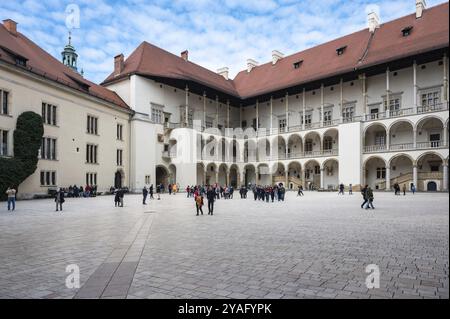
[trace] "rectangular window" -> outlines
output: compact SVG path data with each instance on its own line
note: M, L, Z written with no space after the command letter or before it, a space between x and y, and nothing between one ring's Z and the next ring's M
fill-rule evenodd
M87 133L90 134L94 135L98 135L98 118L93 116L88 115L87 118Z
M376 171L377 173L377 179L385 179L386 177L386 168L384 167L378 167Z
M313 144L311 140L307 140L305 143L305 152L312 152L313 148Z
M158 124L163 124L164 115L163 113L162 106L152 105L152 109L151 118L152 122Z
M46 186L44 187L51 186L57 186L56 173L55 171L41 171L40 174L40 182L41 186Z
M86 147L86 163L91 164L98 164L97 160L97 156L98 146L96 145L91 144L87 144Z
M41 159L50 160L56 160L56 154L57 140L53 138L43 137L42 140L40 156Z
M344 105L343 107L342 114L343 122L351 122L353 121L355 106L354 104L350 105Z
M148 175L146 176L145 177L145 183L146 185L150 185L151 181L150 180L150 176Z
M284 119L279 119L279 129L280 131L284 131L286 127L287 121L286 123L286 118L282 118Z
M43 121L44 124L56 126L57 124L57 106L46 103L42 103L42 114L41 114Z
M421 103L421 110L424 111L432 111L438 107L441 103L441 92L440 88L433 88L435 89L430 89L422 91L421 91L420 95Z
M305 115L305 119L304 120L303 115L301 112L300 117L301 115L300 121L303 126L304 123L306 128L307 127L311 126L312 120L312 115L313 114L309 113Z
M7 156L8 154L8 131L2 130L0 130L0 156Z
M0 114L4 115L8 115L9 113L8 104L9 100L8 102L9 93L7 91L1 90L0 91Z
M375 145L385 145L386 143L386 134L383 132L378 132L380 133L376 133L375 138Z
M122 141L123 141L123 125L121 124L117 124L117 140Z
M97 173L86 173L86 185L94 186L97 185Z
M123 150L118 149L116 155L116 160L117 166L123 166Z
M397 110L398 111L399 111L401 107L401 96L399 95L392 95L390 96L389 97L389 105L388 105L386 96L382 99L384 99L383 103L384 103L385 110L389 110L391 112L395 114Z
M323 115L323 123L327 125L330 125L332 120L332 110L324 110Z

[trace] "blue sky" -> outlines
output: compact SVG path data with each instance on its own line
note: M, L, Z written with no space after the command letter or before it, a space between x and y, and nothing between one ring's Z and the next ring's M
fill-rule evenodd
M378 10L382 23L415 11L415 0L325 0L307 1L285 0L225 0L221 1L199 0L157 0L153 1L135 0L70 0L12 0L0 2L0 19L11 18L19 23L19 30L59 60L61 51L67 42L66 9L69 4L76 4L80 9L80 28L73 31L73 43L80 55L79 66L83 68L88 79L98 83L105 79L113 69L113 56L123 52L127 56L144 40L177 54L188 48L190 60L214 71L225 66L230 67L230 76L234 77L239 71L246 68L246 59L251 58L263 63L270 61L272 50L278 50L288 55L346 34L365 28L367 11L373 9ZM427 0L428 8L446 1L440 0Z

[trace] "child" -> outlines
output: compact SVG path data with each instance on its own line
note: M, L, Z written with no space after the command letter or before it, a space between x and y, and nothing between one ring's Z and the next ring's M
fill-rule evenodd
M197 216L199 216L199 213L200 211L203 216L203 212L202 207L204 204L203 200L203 196L199 195L195 197L196 207L197 212Z

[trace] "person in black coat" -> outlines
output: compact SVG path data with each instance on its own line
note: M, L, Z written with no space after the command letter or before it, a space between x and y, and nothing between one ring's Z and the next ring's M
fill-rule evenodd
M211 187L209 187L207 192L208 206L208 215L213 215L214 207L214 203L216 198L216 194L215 190Z
M143 205L147 205L146 202L147 197L148 195L148 191L146 186L144 186L142 193L143 191Z
M60 211L63 212L62 205L65 201L65 197L64 190L59 188L55 195L56 211L62 210Z

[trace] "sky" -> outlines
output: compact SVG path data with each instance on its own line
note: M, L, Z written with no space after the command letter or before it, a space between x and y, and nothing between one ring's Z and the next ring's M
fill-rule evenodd
M84 70L86 78L100 84L113 70L113 56L123 53L127 58L144 40L177 55L187 49L191 61L215 72L218 68L229 67L231 79L240 71L246 69L246 61L250 58L262 63L271 62L273 49L288 55L367 27L367 13L373 10L378 12L382 23L415 12L415 0L318 0L314 1L282 0L162 0L147 1L138 0L12 0L0 2L0 20L9 18L18 22L18 30L55 57L61 61L61 52L67 42L69 27L72 31L72 42L79 55L78 67ZM427 0L427 7L446 2L442 0Z

